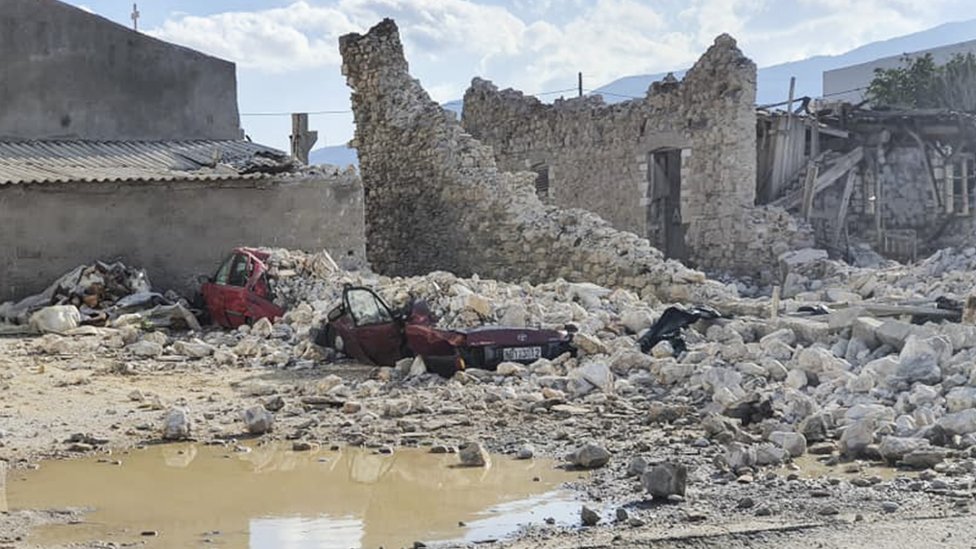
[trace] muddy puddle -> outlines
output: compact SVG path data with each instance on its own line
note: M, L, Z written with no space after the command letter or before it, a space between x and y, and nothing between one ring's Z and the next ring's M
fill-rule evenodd
M456 455L432 455L421 449L400 449L392 455L381 455L365 450L294 452L281 446L263 446L241 453L231 448L196 445L163 445L92 459L46 462L36 471L9 471L6 498L10 509L92 508L81 524L43 526L32 532L27 543L43 545L100 540L122 543L137 542L147 547L351 548L412 546L414 542L474 542L508 537L525 524L541 524L548 516L565 525L578 522L579 505L562 483L578 479L580 474L559 470L548 460L517 461L509 457L494 456L489 468L458 468Z
M859 461L843 462L832 465L825 464L820 456L805 454L796 458L788 465L781 468L779 472L784 476L793 473L802 478L811 478L834 477L849 479L860 477L866 478L877 477L884 481L892 480L897 477L914 477L918 475L917 471L906 470L897 468L878 462L865 462Z

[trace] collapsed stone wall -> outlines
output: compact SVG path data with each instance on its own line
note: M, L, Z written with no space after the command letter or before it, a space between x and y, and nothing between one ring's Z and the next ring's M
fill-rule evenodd
M467 134L456 120L429 97L418 81L410 76L396 24L387 18L364 34L349 34L339 39L344 74L351 89L356 132L353 142L358 152L365 191L367 254L374 268L386 274L415 275L443 269L464 276L479 275L506 280L544 281L559 278L629 288L667 300L702 299L711 294L725 294L725 287L706 280L703 274L664 258L646 239L615 229L597 215L581 210L566 210L543 204L534 193L534 173L506 173L497 167L492 149Z
M491 82L475 78L464 98L463 125L474 137L493 147L499 168L512 171L544 166L549 170L549 198L556 206L585 208L610 221L614 227L650 237L659 247L664 245L648 222L648 211L652 198L649 170L653 171L652 153L665 149L682 149L680 214L690 261L707 268L753 274L776 262L777 255L797 245L796 223L784 220L784 212L768 208L754 208L756 193L756 66L739 50L733 37L721 34L681 81L666 79L651 86L645 97L607 106L599 95L558 101L548 105L514 90L499 91ZM761 219L766 220L759 232L753 230ZM808 242L805 233L798 240Z

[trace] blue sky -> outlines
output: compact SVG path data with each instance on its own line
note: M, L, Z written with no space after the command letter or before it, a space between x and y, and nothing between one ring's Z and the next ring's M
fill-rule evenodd
M460 98L473 76L487 77L502 87L515 87L531 94L574 87L578 70L584 73L584 88L595 88L622 76L660 72L689 66L720 32L728 32L737 38L743 50L762 67L821 54L838 54L866 43L922 30L946 22L971 18L971 0L151 0L139 1L140 31L236 62L243 129L256 141L286 149L291 125L288 116L249 116L253 113L308 111L349 111L349 91L340 72L337 37L349 31L361 32L387 15L398 21L412 71L437 101ZM317 147L345 143L353 134L351 113L312 115L311 126L320 133ZM68 1L121 24L131 25L132 2L124 0L72 0Z

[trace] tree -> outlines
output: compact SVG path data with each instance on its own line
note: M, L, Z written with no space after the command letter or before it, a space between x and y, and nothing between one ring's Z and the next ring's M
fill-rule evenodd
M890 69L875 69L875 75L867 90L867 96L873 105L901 108L936 108L972 112L976 112L976 56L971 53L966 54L956 54L944 65L937 65L930 53L917 57L903 56L902 61L903 66Z

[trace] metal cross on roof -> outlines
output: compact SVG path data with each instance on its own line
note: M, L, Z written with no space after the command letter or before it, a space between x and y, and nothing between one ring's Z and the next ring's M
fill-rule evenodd
M138 20L140 16L140 12L138 10L137 5L135 2L133 5L133 10L131 16L133 24L133 30L138 30Z

